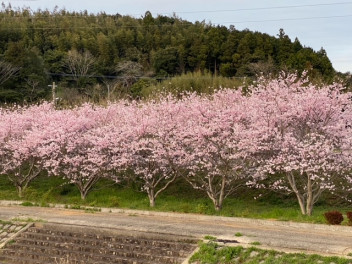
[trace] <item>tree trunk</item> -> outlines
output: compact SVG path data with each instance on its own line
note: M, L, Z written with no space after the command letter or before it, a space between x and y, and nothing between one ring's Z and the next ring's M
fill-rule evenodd
M216 211L220 211L222 208L223 203L225 195L226 179L223 175L222 180L221 189L220 191L218 203L218 206L215 207Z
M155 198L149 198L150 203L150 207L155 207Z
M83 191L79 192L81 193L81 199L84 200L86 199L87 192Z
M210 181L209 184L210 188L207 192L208 197L211 199L214 205L215 210L218 212L222 209L222 207L225 196L226 178L224 177L222 177L222 181L221 186L220 193L216 193L211 185Z
M18 195L19 198L23 198L23 194L24 188L22 188L22 186L17 185L16 187Z
M99 176L93 176L95 177L91 177L87 182L82 181L84 180L79 180L73 183L76 185L79 190L81 194L81 199L84 200L93 186L100 178Z
M214 74L216 78L217 75L217 61L215 58L214 65Z
M305 202L302 196L298 193L296 193L296 195L300 208L302 215L306 215L307 214L305 204Z
M222 203L221 205L219 201L218 200L215 204L215 209L218 213L222 208Z
M313 203L309 204L307 202L307 207L306 211L308 216L311 216L312 215L313 207Z
M208 196L212 201L214 205L214 209L218 212L222 209L222 202L219 198L209 194L208 192Z
M150 203L150 207L155 207L155 198L154 191L153 189L149 189L148 191L148 195Z
M86 187L81 189L80 187L79 190L81 195L81 199L84 200L85 200L87 196L89 191L90 191L90 188Z
M297 198L301 211L302 214L305 215L307 214L305 204L305 200L303 195L301 194L296 185L295 177L293 173L291 172L287 174L287 178L291 187L291 188L295 194Z
M309 175L307 173L307 195L306 210L306 214L309 216L311 216L313 208L313 202L314 204L313 198L312 181Z

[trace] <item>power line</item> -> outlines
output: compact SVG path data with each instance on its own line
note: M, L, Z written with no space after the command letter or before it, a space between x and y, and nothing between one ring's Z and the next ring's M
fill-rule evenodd
M287 21L307 20L320 19L324 19L339 18L352 17L352 14L348 14L350 15L343 15L327 16L311 17L293 18L274 19L262 20L254 20L236 21L227 22L213 23L216 24L234 24L247 23L251 23L268 22Z
M267 10L284 9L298 8L309 7L318 7L329 6L348 5L352 4L352 1L348 1L344 2L325 3L311 4L296 5L280 6L262 7L246 8L230 9L208 10L202 10L186 11L182 11L160 12L155 12L158 14L166 14L170 15L177 14L185 14L208 13L215 13L230 12L253 11ZM83 18L95 16L96 15L90 14L83 14L81 10L80 12L82 13L75 12L79 14L71 15L69 16L73 17L78 18ZM131 16L142 16L145 14L128 14ZM14 1L38 1L36 0L11 0ZM17 15L15 14L10 17L21 17L21 15ZM54 14L57 16L62 16L59 14ZM36 12L34 11L30 10L34 13ZM64 16L68 16L66 13Z
M275 19L261 20L246 20L236 21L218 22L214 22L210 25L230 24L253 23L273 22L284 21L294 21L305 20L324 19L328 19L341 18L352 17L352 13L347 15L322 16L312 17L290 18ZM27 29L34 30L45 30L78 29L101 29L103 26L72 26L67 27L1 27L1 29L19 29L23 30ZM115 28L133 28L156 27L171 27L176 24L163 24L161 25L146 25L126 26L122 26L116 25ZM185 23L178 23L178 25L190 26L193 23L187 22ZM104 27L106 30L110 27Z
M335 62L349 62L349 64L352 60L352 56L350 59L346 58L347 59L339 59L333 61Z
M105 75L87 75L60 73L49 73L47 74L51 76L66 77L79 77L94 78L117 79L121 79L132 78L136 79L155 80L168 80L174 78L179 78L183 80L203 79L212 79L212 77L208 77L204 76L200 77L188 77L190 78L184 77L175 76L163 77L159 77L139 76L125 76ZM228 79L248 79L251 77L225 77Z
M66 77L79 77L94 78L98 78L115 79L122 79L127 78L122 76L108 75L86 75L76 74L58 73L49 73L47 74L51 76ZM129 78L144 79L153 79L150 77L136 76L132 76Z
M212 10L192 11L186 11L174 12L172 13L180 14L184 14L205 13L211 13L230 12L251 11L266 10L283 9L294 8L311 7L328 6L343 5L347 5L352 4L352 2L334 2L336 3L331 3L311 4L299 5L279 6L266 7L248 8L230 9L216 10ZM173 14L171 13L165 12L162 14Z

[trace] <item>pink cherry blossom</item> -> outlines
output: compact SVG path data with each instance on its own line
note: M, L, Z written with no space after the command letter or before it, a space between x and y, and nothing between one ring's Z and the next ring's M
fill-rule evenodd
M350 137L350 132L346 125L351 120L351 94L341 92L341 87L337 84L321 87L317 87L299 78L295 75L290 75L266 82L262 82L256 87L252 87L253 93L249 98L252 109L251 129L255 135L254 145L257 149L258 170L254 177L252 184L258 184L259 179L272 179L268 187L272 189L295 194L299 203L302 214L311 215L314 205L324 190L335 190L335 182L343 177L344 157L346 153L343 146L346 139Z

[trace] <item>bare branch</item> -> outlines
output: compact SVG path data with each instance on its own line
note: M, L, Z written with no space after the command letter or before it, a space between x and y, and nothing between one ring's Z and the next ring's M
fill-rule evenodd
M94 75L94 72L92 71L93 65L94 67L95 60L94 56L88 51L81 53L76 50L70 50L67 55L65 62L64 60L64 65L73 76L77 79L80 77L90 77Z
M16 67L9 63L4 61L0 61L0 85L7 81L9 79L17 74L20 69L20 67Z

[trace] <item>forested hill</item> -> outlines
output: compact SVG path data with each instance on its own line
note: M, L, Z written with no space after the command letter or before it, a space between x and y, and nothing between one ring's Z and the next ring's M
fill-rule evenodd
M54 81L68 87L75 87L81 91L105 80L100 76L128 76L132 78L123 78L127 85L131 84L136 76L157 78L198 71L229 77L253 76L260 72L276 72L281 69L302 71L306 69L315 76L328 80L334 76L335 72L329 59L323 49L316 51L301 44L297 38L293 42L281 29L276 37L248 30L239 31L235 27L215 26L202 22L191 23L176 17L159 16L155 17L148 11L142 18L101 13L93 15L86 12L69 12L65 10L41 11L32 12L28 9L13 9L3 5L0 16L0 102L21 100L34 101L44 97L49 93L48 84Z

